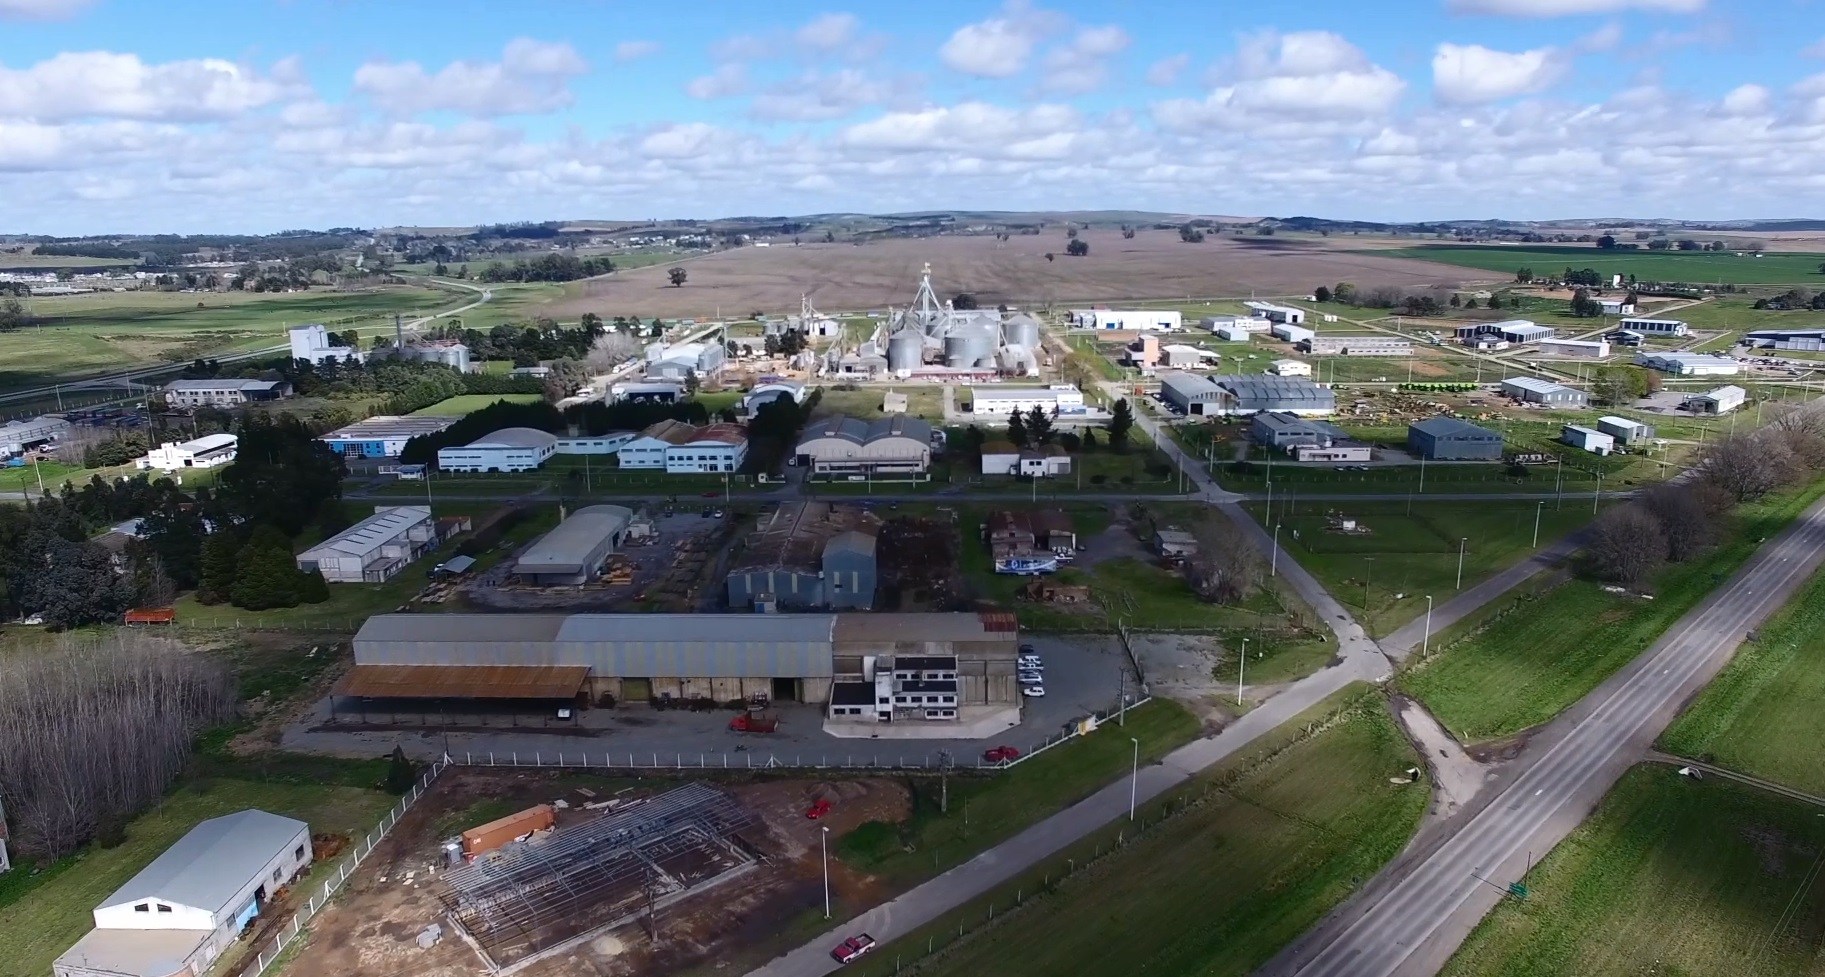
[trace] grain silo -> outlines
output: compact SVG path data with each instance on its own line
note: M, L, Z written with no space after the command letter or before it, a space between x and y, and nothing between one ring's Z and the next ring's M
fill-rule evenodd
M1039 323L1030 316L1023 314L1015 314L1003 323L1003 345L1023 347L1034 350L1039 344Z
M921 333L914 329L908 328L890 336L887 345L887 355L888 369L896 373L910 373L923 365L923 352L925 339Z

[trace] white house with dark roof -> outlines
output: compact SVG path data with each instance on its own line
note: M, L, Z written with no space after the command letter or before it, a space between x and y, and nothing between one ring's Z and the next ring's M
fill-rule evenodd
M303 821L252 809L203 821L93 909L94 928L54 962L55 977L173 977L180 974L202 974L260 912L273 895L311 865L312 853L309 827Z
M493 432L466 445L440 448L437 454L438 469L445 472L520 472L536 470L558 452L559 438L547 432L525 427L510 427Z

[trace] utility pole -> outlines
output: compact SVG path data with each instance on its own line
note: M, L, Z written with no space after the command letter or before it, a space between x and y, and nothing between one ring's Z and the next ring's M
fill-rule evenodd
M1537 549L1541 515L1543 511L1544 502L1542 501L1537 503L1536 510L1536 517L1534 521L1533 538L1532 547Z
M1243 678L1245 669L1248 638L1244 637L1241 640L1241 647L1238 664L1237 706L1242 705L1243 689Z
M1270 559L1270 577L1277 577L1277 558L1280 547L1278 542L1278 538L1281 527L1281 523L1277 521L1274 526L1272 553Z
M1133 758L1131 770L1131 788L1129 820L1134 822L1136 814L1138 787L1138 758L1139 742L1138 738L1130 737L1133 745Z
M1429 647L1429 638L1432 618L1433 604L1433 596L1429 594L1425 596L1427 607L1422 642L1422 658L1424 658Z
M1467 537L1460 539L1460 551L1458 559L1456 589L1461 591L1462 587L1462 578L1466 543L1467 545Z

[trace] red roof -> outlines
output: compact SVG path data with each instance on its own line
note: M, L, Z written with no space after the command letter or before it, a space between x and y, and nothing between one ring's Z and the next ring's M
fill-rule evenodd
M124 616L124 624L169 624L175 622L175 608L139 608L128 610Z

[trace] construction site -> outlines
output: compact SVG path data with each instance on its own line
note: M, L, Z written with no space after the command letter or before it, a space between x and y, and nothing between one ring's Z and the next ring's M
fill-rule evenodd
M451 768L350 880L341 897L314 920L303 949L285 970L294 975L408 974L441 977L482 973L558 977L676 973L728 955L821 906L820 833L827 826L833 839L868 821L898 822L911 811L908 789L897 781L744 780L720 783L619 779L568 772ZM870 899L878 887L832 857L831 888L841 899ZM489 820L488 815L511 807L514 812Z

